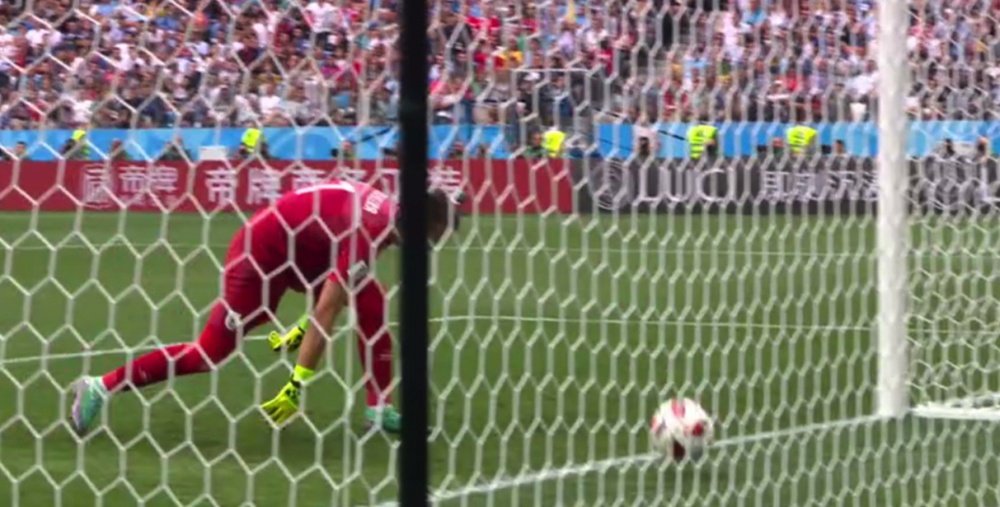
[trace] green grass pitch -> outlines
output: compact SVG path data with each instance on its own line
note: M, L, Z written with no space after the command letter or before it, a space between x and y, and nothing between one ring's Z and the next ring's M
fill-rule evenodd
M435 253L432 298L432 479L442 505L998 505L1000 433L993 422L914 419L872 421L876 372L874 220L855 217L669 216L550 216L470 216L463 232ZM80 442L68 430L66 386L81 374L98 374L159 342L188 341L194 336L218 286L219 260L242 218L236 215L0 214L0 505L124 506L133 505L374 505L394 500L395 439L363 430L361 374L349 321L342 321L319 378L306 392L306 416L280 432L271 430L255 407L280 389L295 358L273 354L261 340L247 340L239 354L214 373L120 395L108 407L106 425ZM940 399L998 388L999 240L986 225L936 218L915 228L913 272L914 399ZM675 394L696 397L717 417L719 444L697 467L647 459L646 420L658 403ZM377 276L394 288L399 255L392 251L379 263ZM287 325L304 309L303 299L295 294L284 301L279 314Z

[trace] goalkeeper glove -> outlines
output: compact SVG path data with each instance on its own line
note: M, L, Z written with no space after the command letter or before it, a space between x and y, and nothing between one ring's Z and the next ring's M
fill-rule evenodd
M261 407L270 421L277 426L282 426L297 414L299 406L300 391L304 383L314 375L314 371L301 366L297 365L289 381L281 390L276 397L269 401L262 404Z
M299 321L295 327L283 335L273 330L268 336L268 341L273 351L277 352L284 348L289 351L294 351L300 346L309 323L309 316L305 314Z

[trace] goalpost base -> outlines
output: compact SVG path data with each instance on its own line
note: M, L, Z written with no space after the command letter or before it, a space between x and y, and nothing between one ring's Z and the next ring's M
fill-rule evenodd
M916 417L928 418L962 420L1000 421L1000 393L990 393L988 394L954 399L943 402L926 403L913 408L912 412Z

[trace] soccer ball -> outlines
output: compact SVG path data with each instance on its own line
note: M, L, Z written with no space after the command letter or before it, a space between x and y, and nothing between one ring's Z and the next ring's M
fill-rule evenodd
M713 435L713 426L712 421L705 409L695 401L685 398L675 398L662 404L653 415L650 424L650 441L656 451L677 460L700 458L712 441Z

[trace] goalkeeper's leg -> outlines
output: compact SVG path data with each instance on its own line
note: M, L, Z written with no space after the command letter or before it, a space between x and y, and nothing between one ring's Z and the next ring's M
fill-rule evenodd
M178 376L207 372L235 351L237 340L236 333L225 325L226 309L220 302L213 310L212 315L196 342L169 345L144 355L100 377L85 377L77 382L74 387L76 397L72 407L72 420L75 431L81 435L87 431L98 416L103 405L110 393L146 386L166 380L172 374Z
M271 298L265 302L263 284L259 278L253 277L227 276L225 280L223 301L216 303L200 336L193 342L170 345L144 355L100 377L85 377L75 384L75 400L72 407L72 424L79 435L87 431L99 414L104 403L110 393L146 386L166 380L170 375L179 376L207 372L227 358L237 347L239 337L265 322L277 306L286 288L282 283L273 280L267 292ZM271 312L261 312L261 308L268 308Z
M358 340L359 355L365 371L365 383L367 394L366 420L370 426L376 426L391 432L398 432L401 427L401 416L391 404L390 394L392 379L392 339L386 323L386 304L384 292L379 284L371 278L358 292L355 301L359 327Z

